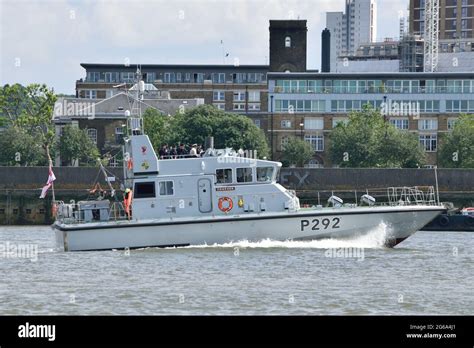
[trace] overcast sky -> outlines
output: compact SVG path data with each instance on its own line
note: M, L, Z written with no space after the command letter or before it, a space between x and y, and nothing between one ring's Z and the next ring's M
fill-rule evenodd
M308 69L320 69L320 37L325 25L325 11L343 11L345 0L104 0L100 1L88 0L77 1L65 0L0 0L0 84L13 83L46 83L60 93L74 94L75 80L85 76L85 72L80 66L80 62L123 63L129 58L131 64L140 63L170 64L175 63L200 64L223 64L223 51L230 53L225 63L232 64L236 57L241 64L268 64L269 19L306 19L308 23ZM398 37L398 12L407 10L409 0L378 0L378 38Z

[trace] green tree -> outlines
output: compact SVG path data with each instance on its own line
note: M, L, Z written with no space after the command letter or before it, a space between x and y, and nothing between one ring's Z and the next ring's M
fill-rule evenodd
M449 133L441 144L439 152L439 160L440 166L448 168L474 168L474 115L461 115L455 124L453 130Z
M419 143L417 136L408 132L396 129L394 126L385 121L380 112L369 106L364 106L363 111L352 112L349 116L349 121L347 124L339 123L331 133L330 138L329 152L333 163L343 167L371 167L394 168L413 168L421 166L426 163L425 154Z
M147 108L143 114L144 126L145 133L148 135L153 146L157 150L160 148L161 144L167 142L169 135L169 127L170 129L169 121L169 117L162 114L157 110L153 108Z
M89 165L96 165L99 152L94 142L90 139L85 130L70 126L65 126L63 132L57 143L57 148L63 161L67 161L71 164L76 160L78 160L80 165L82 164Z
M222 111L210 105L203 105L169 117L165 116L161 119L154 117L152 121L145 122L145 131L153 141L154 146L158 148L161 143L177 144L180 143L191 144L196 143L204 145L206 138L210 136L214 137L215 148L222 148L229 147L236 150L240 149L257 151L257 155L261 158L267 156L269 152L264 133L246 116L228 113ZM162 126L162 119L164 123Z
M31 84L25 87L19 84L7 85L0 87L0 117L7 126L20 128L36 139L42 147L47 158L51 160L50 150L55 137L52 119L54 104L57 99L52 89L50 89L45 85L35 84Z
M18 165L25 166L32 166L47 165L48 163L42 144L33 136L21 128L14 126L10 126L0 133L0 164L10 166Z
M285 164L294 165L299 167L303 167L305 163L309 161L314 155L314 151L309 143L296 137L291 137L288 142L285 146L282 155L282 159Z

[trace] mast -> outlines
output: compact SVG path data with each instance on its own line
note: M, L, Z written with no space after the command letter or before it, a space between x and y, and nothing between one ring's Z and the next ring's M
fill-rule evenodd
M138 65L135 75L135 85L132 87L133 91L129 90L126 92L129 99L130 110L126 110L125 112L127 128L127 135L123 149L123 155L124 161L123 165L125 184L127 186L131 186L130 181L133 176L133 166L131 139L136 135L142 135L144 132L144 124L142 116L142 102L144 94L145 85L142 79L142 75L140 67ZM130 176L130 171L132 175Z

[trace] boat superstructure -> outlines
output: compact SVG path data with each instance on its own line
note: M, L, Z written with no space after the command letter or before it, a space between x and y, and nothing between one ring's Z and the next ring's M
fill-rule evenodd
M59 247L67 251L199 245L230 242L243 240L258 241L263 239L286 240L311 240L327 238L351 238L365 234L384 223L387 229L386 246L394 246L420 229L445 209L438 204L433 187L426 193L416 188L393 188L388 190L389 202L385 205L378 205L369 194L362 196L361 201L364 205L346 205L336 197L331 197L329 207L302 208L295 192L287 189L277 182L281 163L272 161L245 157L231 149L218 150L210 147L202 157L158 159L150 140L143 130L141 115L131 113L128 122L128 135L125 140L124 151L124 189L129 189L132 196L123 203L118 200L111 202L104 199L70 203L59 203L57 221L53 225Z

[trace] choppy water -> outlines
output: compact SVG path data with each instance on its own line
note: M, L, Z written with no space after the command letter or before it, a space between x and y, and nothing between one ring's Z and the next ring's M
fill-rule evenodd
M129 256L123 251L85 252L64 253L56 251L53 232L47 227L0 227L0 314L23 315L145 314L149 315L214 314L228 315L239 314L319 315L416 314L474 314L474 233L458 233L419 232L394 249L382 248L383 227L366 237L351 241L276 242L267 240L259 243L240 242L222 245L192 247L176 249L155 249L131 250ZM37 259L20 258L11 253L6 256L2 248L31 244L38 247ZM363 248L363 255L359 249L345 249L347 257L341 257L341 248Z

